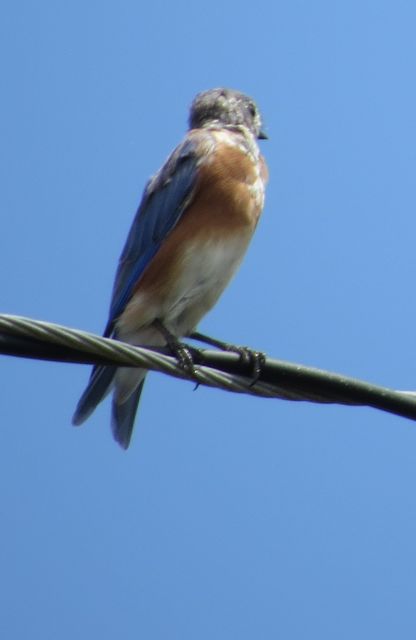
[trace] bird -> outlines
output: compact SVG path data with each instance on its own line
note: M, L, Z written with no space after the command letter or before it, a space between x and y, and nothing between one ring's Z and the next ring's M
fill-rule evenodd
M263 209L268 172L267 166L258 146L258 140L266 139L260 112L254 100L239 91L227 88L214 88L197 94L191 105L189 116L189 128L184 138L171 154L158 172L147 182L118 264L113 288L108 320L103 336L136 345L180 347L180 338L190 336L206 313L213 307L241 263ZM72 421L74 425L82 425L108 393L113 392L111 422L114 439L126 450L131 440L137 409L147 369L98 365L93 367L87 386L78 403Z

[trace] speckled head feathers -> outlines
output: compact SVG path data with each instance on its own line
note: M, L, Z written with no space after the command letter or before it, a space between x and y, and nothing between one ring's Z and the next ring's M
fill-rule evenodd
M189 121L189 125L191 129L204 127L212 125L227 126L235 126L242 125L248 128L256 138L263 139L267 137L262 130L262 120L255 102L249 97L235 90L224 88L216 88L198 94L195 98L191 106Z

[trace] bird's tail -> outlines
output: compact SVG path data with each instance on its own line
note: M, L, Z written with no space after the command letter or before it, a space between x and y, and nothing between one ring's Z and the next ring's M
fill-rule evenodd
M126 450L129 446L134 424L136 414L145 379L144 375L138 385L127 399L120 400L117 391L117 386L113 397L112 408L112 429L115 440Z
M110 391L113 385L113 380L117 370L116 366L94 366L87 386L79 401L72 419L72 423L76 426L80 425L92 414L96 407L105 397Z
M72 421L75 426L80 425L92 414L96 407L114 387L114 394L112 406L112 429L115 440L126 450L129 446L133 429L136 413L146 374L146 370L109 366L95 366L93 370L88 384L77 405Z

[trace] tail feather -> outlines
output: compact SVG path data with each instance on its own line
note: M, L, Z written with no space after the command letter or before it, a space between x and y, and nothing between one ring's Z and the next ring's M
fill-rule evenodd
M97 406L111 390L113 379L118 367L108 366L95 366L92 371L89 382L79 401L72 419L72 423L77 426L82 424L93 412Z
M142 389L144 384L145 378L143 378L137 387L124 402L117 401L117 394L113 397L112 408L112 429L115 440L125 449L127 449L130 443L135 418Z

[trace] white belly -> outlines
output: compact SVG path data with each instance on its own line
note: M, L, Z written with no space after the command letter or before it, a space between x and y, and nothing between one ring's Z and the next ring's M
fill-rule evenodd
M179 337L189 334L197 325L201 319L214 305L240 264L252 234L245 232L233 238L209 240L204 245L199 242L189 246L182 257L179 267L176 267L174 277L169 280L172 274L166 273L167 285L162 296L152 292L138 290L129 302L125 311L117 321L117 334L120 339L137 344L164 344L159 333L151 325L156 318L162 321L173 334Z
M185 335L194 329L203 316L212 308L236 271L245 253L249 239L243 239L241 236L235 239L228 238L224 241L212 241L201 247L190 248L184 257L181 275L177 280L164 309L164 321L177 336Z

